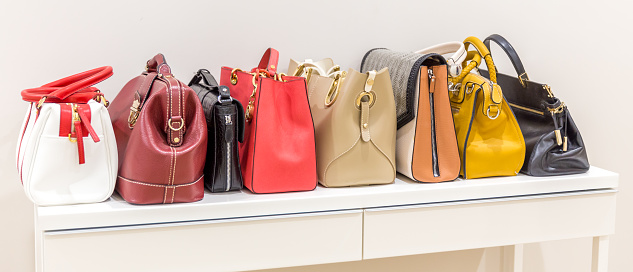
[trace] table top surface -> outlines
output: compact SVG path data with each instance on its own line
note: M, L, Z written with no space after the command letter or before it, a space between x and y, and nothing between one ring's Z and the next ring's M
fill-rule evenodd
M36 225L41 230L62 230L97 227L122 226L171 222L178 222L290 214L311 212L334 211L419 204L424 204L515 197L607 189L617 189L619 174L592 166L589 171L583 174L545 177L518 176L485 178L438 183L417 183L399 174L394 184L357 187L333 188L317 187L314 191L270 194L254 194L245 189L237 192L213 193L206 191L203 200L192 203L160 204L152 205L135 205L127 203L116 193L108 200L100 203L60 206L36 207Z

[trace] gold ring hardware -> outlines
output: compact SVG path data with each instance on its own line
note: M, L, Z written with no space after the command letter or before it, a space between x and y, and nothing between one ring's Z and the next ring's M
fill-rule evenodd
M498 118L500 114L501 110L498 105L489 105L486 112L486 115L489 119L494 120ZM497 108L497 114L493 117L490 116L490 109L492 106L496 106Z
M325 98L324 102L326 107L329 107L334 104L334 103L337 99L339 94L340 85L344 75L342 77L341 74L337 74L334 78L334 79Z
M357 108L359 108L363 98L367 96L369 100L369 107L373 106L374 102L375 104L376 96L374 91L366 92L362 91L357 97L356 100L356 104Z
M173 127L171 123L172 121L171 117L168 121L168 125L170 129L174 131L178 131L182 129L184 126L184 122L181 121L180 127L176 128Z
M73 134L68 134L68 138L70 142L74 143L78 140L72 138L71 135Z
M242 70L238 68L234 68L231 72L231 74L230 81L232 85L236 85L238 81L237 73L235 72L239 71L243 71Z
M284 76L288 76L284 73L277 73L276 75L275 73L274 80L282 82L287 82L287 80L285 80L281 77Z

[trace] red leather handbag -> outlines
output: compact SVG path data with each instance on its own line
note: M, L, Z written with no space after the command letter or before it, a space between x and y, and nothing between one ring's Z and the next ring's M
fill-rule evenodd
M241 167L245 186L254 193L269 193L313 190L317 184L314 129L312 118L309 106L305 79L301 77L288 76L276 73L279 54L275 49L268 48L258 66L249 72L222 66L220 84L229 87L230 93L246 107L246 121L244 140L240 145L239 150Z
M112 102L109 108L117 143L119 155L119 168L116 189L121 196L130 203L139 204L190 202L202 200L204 192L203 172L207 146L207 133L205 117L196 93L185 84L174 78L162 54L159 54L147 62L146 70L139 76L128 82Z

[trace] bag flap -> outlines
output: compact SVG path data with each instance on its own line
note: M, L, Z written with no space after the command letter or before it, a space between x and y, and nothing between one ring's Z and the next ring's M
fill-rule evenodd
M447 65L445 60L440 54L428 54L424 55L408 52L400 52L394 51L384 48L378 48L370 50L366 53L361 64L361 72L376 70L378 71L386 67L389 69L389 73L392 84L394 98L396 106L397 120L397 127L398 129L414 119L415 115L414 109L416 85L418 81L420 66Z

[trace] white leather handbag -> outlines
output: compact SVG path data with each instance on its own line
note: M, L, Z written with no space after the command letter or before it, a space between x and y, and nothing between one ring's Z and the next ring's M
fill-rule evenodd
M37 205L43 206L101 202L109 198L114 191L118 164L117 147L111 121L106 107L108 103L99 90L91 86L112 76L112 67L101 67L52 82L41 87L22 91L23 100L31 102L19 136L17 148L17 167L27 197Z

